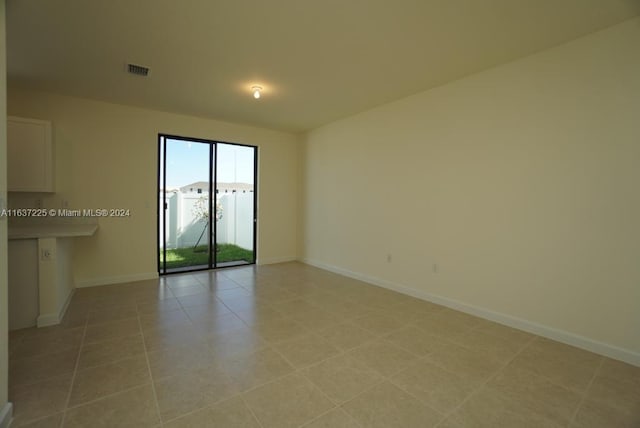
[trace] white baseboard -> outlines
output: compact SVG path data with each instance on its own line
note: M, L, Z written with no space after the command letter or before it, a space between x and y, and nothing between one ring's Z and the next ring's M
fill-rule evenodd
M70 303L75 293L76 288L72 288L70 292L67 297L67 298L59 312L59 320L62 321Z
M38 328L56 325L60 323L60 319L57 313L50 313L48 314L42 314L37 317L37 321L36 324Z
M37 317L36 326L39 328L44 327L61 324L60 323L64 317L64 316L73 296L75 292L75 289L72 289L58 314L53 313L47 314L42 314Z
M157 272L153 272L151 273L143 273L127 275L114 276L97 278L87 279L76 281L76 288L81 288L115 284L155 279L159 276Z
M347 270L336 266L330 265L310 259L301 259L302 262L319 268L362 281L407 295L441 305L521 330L560 342L631 364L640 367L640 353L598 341L589 338L513 316L500 313L465 303L412 288L405 285L398 284L378 278Z
M9 402L4 405L2 409L0 409L0 428L8 428L10 425L12 418L12 410L13 406L11 402Z
M289 262L298 260L297 257L293 256L289 256L289 257L267 258L269 259L259 259L257 263L259 265L263 265L281 263Z

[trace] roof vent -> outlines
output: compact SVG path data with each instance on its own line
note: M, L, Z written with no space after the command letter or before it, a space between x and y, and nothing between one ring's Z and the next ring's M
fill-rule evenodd
M127 69L129 73L141 76L147 76L149 72L149 68L144 66L129 63L128 65L127 63Z

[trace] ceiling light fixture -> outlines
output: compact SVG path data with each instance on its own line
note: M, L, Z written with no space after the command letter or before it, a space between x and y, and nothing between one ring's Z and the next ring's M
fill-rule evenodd
M256 86L252 86L251 88L253 92L253 96L255 99L259 99L261 96L261 92L263 88L260 86L254 85Z

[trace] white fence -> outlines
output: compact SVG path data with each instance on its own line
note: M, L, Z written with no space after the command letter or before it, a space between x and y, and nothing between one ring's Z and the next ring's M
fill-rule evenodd
M207 245L207 233L212 233L204 220L198 216L198 201L204 199L204 207L208 206L208 194L169 192L166 194L167 210L160 210L160 243L166 243L167 248L182 248L195 246L200 238L199 245ZM230 243L249 250L253 249L253 203L254 196L253 192L230 192L218 194L216 199L221 217L217 222L217 244ZM166 215L166 231L162 231L163 215ZM163 193L160 193L160 204L163 204Z

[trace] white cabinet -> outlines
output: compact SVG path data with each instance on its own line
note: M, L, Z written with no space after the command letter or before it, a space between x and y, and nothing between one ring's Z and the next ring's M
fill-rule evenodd
M7 169L8 191L25 192L54 192L54 179L52 133L51 122L33 119L20 118L9 116L7 120Z

